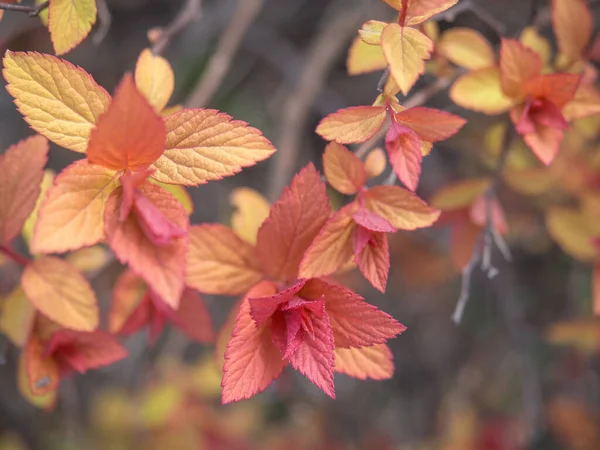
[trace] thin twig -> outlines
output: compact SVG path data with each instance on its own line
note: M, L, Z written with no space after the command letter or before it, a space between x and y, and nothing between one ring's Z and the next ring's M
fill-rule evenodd
M256 18L264 3L264 0L239 0L237 8L231 20L222 34L215 52L212 56L208 64L206 71L197 85L192 91L186 103L186 107L202 107L208 104L218 89L221 84L223 79L230 67L233 59L237 52L247 31Z
M49 4L49 1L48 1L36 6L31 6L21 5L9 3L4 3L0 2L0 10L5 10L10 11L27 13L29 16L34 17L39 16L39 14L47 8Z
M112 16L108 7L105 0L96 0L98 21L98 28L93 37L92 36L92 41L95 45L99 45L105 38L110 28L112 21Z
M479 264L481 258L480 247L480 239L477 239L476 245L475 245L470 259L467 265L463 268L461 276L461 288L459 297L454 311L452 317L453 322L457 325L461 322L464 312L466 306L470 297L470 288L472 275L475 269Z
M162 31L159 38L152 47L153 54L158 55L162 54L173 38L186 28L190 24L200 19L201 13L201 0L186 0L183 6L171 23L166 26Z
M348 40L355 34L357 29L365 18L362 8L339 7L348 4L347 0L339 0L329 7L337 13L333 18L325 17L319 32L314 38L303 65L303 70L297 84L290 92L283 107L282 116L282 122L279 134L278 150L273 158L268 193L270 199L276 198L292 175L302 143L302 137L310 110L326 81L327 75L340 53L346 49Z

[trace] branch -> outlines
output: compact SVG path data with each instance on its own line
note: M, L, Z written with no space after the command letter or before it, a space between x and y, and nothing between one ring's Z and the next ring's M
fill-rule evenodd
M201 0L186 0L183 6L172 22L163 29L158 39L152 46L152 51L154 55L158 55L162 54L173 38L186 28L190 24L200 19L201 13Z
M197 85L196 85L186 103L186 107L194 108L206 106L210 101L218 89L223 79L230 67L233 59L237 52L247 31L255 19L262 8L265 0L239 0L237 8L231 20L222 34L215 52L212 56L205 72Z
M31 6L21 5L9 3L4 3L0 2L0 10L3 10L27 13L30 17L34 17L39 16L39 14L47 8L49 4L49 1L48 1L36 6Z

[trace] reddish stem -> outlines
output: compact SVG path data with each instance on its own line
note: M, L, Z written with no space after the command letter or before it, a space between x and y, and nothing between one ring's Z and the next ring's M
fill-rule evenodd
M16 263L23 267L25 267L30 262L28 258L16 252L11 248L7 246L3 245L0 245L0 253L2 253L9 257L11 259Z

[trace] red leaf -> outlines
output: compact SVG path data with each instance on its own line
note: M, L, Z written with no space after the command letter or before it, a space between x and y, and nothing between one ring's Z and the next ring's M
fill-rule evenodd
M310 279L298 295L307 300L324 298L326 311L329 317L333 329L336 348L361 347L381 343L403 332L407 328L389 315L379 310L374 306L369 304L360 296L341 286L332 285L318 279Z
M148 169L137 172L126 171L119 179L119 181L123 187L123 199L120 212L120 220L124 221L127 216L130 212L134 205L136 189L156 170L153 169Z
M157 247L162 247L170 245L180 238L186 236L187 232L188 222L181 227L169 219L145 196L136 189L134 200L134 209L138 224L148 239Z
M284 190L279 200L272 206L269 217L265 221L258 232L257 251L267 275L282 281L293 280L297 278L300 263L304 254L327 220L330 213L330 208L325 186L312 162L295 176L290 186Z
M137 90L131 74L127 74L116 89L115 94L106 112L99 116L95 128L91 130L87 151L87 157L90 163L100 165L112 170L128 170L137 171L146 169L161 156L165 148L166 131L164 121L154 110L143 95Z
M257 327L250 314L248 297L266 296L275 294L275 286L268 282L262 282L250 290L241 305L233 332L225 353L225 360L222 383L222 403L224 404L250 397L255 394L264 390L272 381L278 377L286 364L277 348L272 342L270 330L266 327Z
M360 254L368 243L371 236L371 232L366 228L362 226L356 226L353 236L352 245L354 256L354 260L356 263L359 259Z
M385 233L377 232L370 232L370 237L367 244L360 253L357 263L359 270L368 281L379 291L384 292L387 282L390 265L389 247L387 237Z
M126 322L143 301L147 291L147 287L142 279L130 270L124 270L121 274L114 285L108 322L109 322L109 331L114 334L120 333L129 334L129 331L122 331Z
M178 309L173 312L169 306L165 304L169 311L167 315L174 325L192 339L204 343L213 342L215 338L215 333L210 315L207 309L204 301L196 291L186 288L183 292Z
M291 286L284 290L269 296L259 297L250 296L250 294L247 295L250 307L250 313L256 324L258 327L265 325L268 319L273 315L280 305L289 301L301 290L305 283L305 280L299 280Z
M395 172L402 183L412 191L416 191L421 171L421 162L423 157L421 151L421 140L416 133L406 126L393 123L386 135L386 148L392 165Z
M396 230L390 222L382 217L372 212L365 208L360 208L354 213L353 218L356 223L365 228L372 231L383 232L395 232Z
M442 111L435 109L423 107L413 107L395 114L395 121L413 130L422 141L435 142L447 139L459 131L466 122L466 120L458 116Z

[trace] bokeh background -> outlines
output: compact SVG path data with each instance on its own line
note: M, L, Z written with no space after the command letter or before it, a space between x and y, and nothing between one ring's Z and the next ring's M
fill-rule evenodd
M62 382L57 409L48 413L29 404L19 395L15 378L18 350L3 342L4 363L0 367L0 449L190 449L322 449L509 450L600 449L600 390L599 365L600 325L591 318L590 264L567 255L548 235L539 205L501 184L499 195L512 227L507 238L513 257L510 263L494 253L498 275L491 280L480 270L473 271L469 301L462 322L456 326L451 319L461 287L460 273L450 257L448 228L438 227L417 232L398 232L390 239L392 267L385 296L370 288L356 272L347 273L343 281L408 327L408 331L390 343L396 363L395 377L384 382L360 381L336 374L336 401L331 400L290 369L264 393L239 404L220 406L220 368L213 361L213 348L192 343L174 331L165 333L154 348L147 347L145 332L124 341L131 355L125 362ZM234 188L247 185L274 200L295 171L312 160L320 167L325 142L313 132L320 118L342 107L372 104L381 73L353 77L346 75L347 50L360 25L368 19L393 20L394 11L380 0L202 0L199 18L171 39L163 53L177 74L173 104L220 109L262 130L278 149L276 156L231 178L190 189L195 207L192 222L229 222L231 211L229 196ZM188 0L105 0L112 21L100 43L97 30L65 58L89 72L111 93L125 71L133 71L138 54L149 45L148 30L168 25L188 4ZM425 200L451 181L491 173L484 160L491 120L455 107L443 90L426 104L464 116L470 123L453 139L436 145L426 159L418 192ZM473 4L440 22L441 30L459 25L477 29L498 46L498 29L514 37L534 18L542 24L541 32L553 40L545 0L460 0ZM7 11L0 25L0 49L52 52L48 34L38 19ZM0 92L0 149L32 134L3 88ZM122 267L113 262L90 277L105 312L109 306L111 288ZM236 299L205 296L217 327L223 323ZM79 156L53 145L48 166L58 171ZM422 77L413 93L436 80L432 74Z

